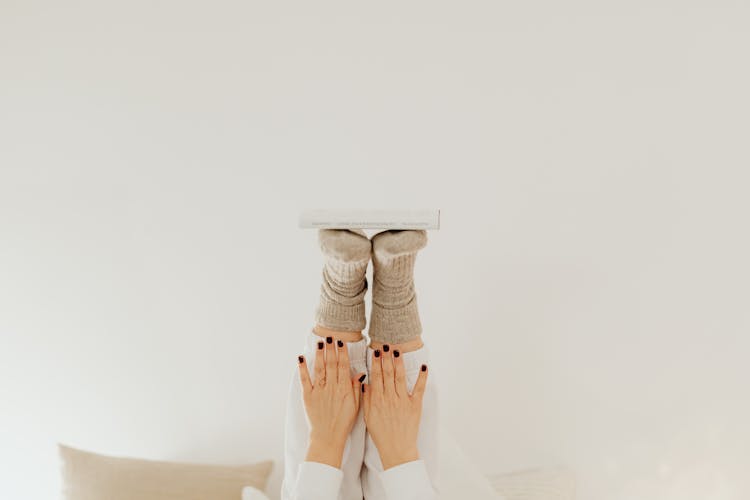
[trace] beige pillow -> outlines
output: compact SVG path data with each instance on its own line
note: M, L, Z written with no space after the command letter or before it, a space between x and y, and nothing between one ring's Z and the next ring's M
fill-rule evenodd
M251 486L264 491L273 464L270 460L251 465L231 466L209 465L156 461L106 456L83 451L60 445L59 449L63 465L63 477L64 499L69 500L240 500L244 486Z
M567 469L559 467L551 468L532 469L503 474L499 474L489 477L491 484L508 500L575 500L575 479L573 473Z

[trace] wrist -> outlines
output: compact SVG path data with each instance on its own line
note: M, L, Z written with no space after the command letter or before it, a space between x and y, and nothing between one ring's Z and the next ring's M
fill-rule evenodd
M342 461L345 444L334 443L329 440L324 440L311 438L309 443L306 457L306 461L322 463L340 469Z

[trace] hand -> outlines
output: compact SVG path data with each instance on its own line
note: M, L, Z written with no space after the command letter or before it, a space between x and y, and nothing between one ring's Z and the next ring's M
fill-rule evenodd
M306 460L327 464L340 469L346 441L352 429L359 410L361 383L365 377L363 373L354 379L350 378L350 365L347 345L328 336L325 342L319 342L314 363L314 382L310 378L309 371L305 358L299 355L299 372L304 404L310 428L310 439Z
M411 394L407 391L406 378L403 359L398 351L392 351L385 346L383 351L378 350L374 352L370 374L370 383L363 386L364 398L363 402L366 426L379 452L384 470L419 458L417 447L417 438L427 377L427 366L423 365Z

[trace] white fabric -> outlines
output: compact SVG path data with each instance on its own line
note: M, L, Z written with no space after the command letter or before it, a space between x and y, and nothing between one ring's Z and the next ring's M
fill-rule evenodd
M479 470L477 466L468 459L456 442L442 426L439 434L440 450L439 465L437 474L439 491L441 500L454 500L458 499L477 500L512 500L508 498L505 499Z
M242 495L242 500L269 500L265 494L259 490L250 486L246 486L248 487L243 488Z
M281 495L282 500L363 500L432 500L437 498L434 485L438 467L438 406L435 376L430 372L425 393L418 442L420 460L384 471L377 449L366 431L363 414L361 409L346 445L342 461L340 485L336 491L336 481L331 471L310 465L305 459L308 444L309 426L304 410L298 374L295 370L289 388L285 426L285 464ZM351 376L364 372L368 373L372 362L372 352L363 341L347 344L351 365ZM419 350L403 354L408 388L412 390L422 364L427 364L429 356L428 349L424 347ZM311 331L306 338L304 353L312 376L315 354L320 338ZM325 497L321 496L321 481L326 483Z
M343 482L343 471L330 465L312 462L303 462L299 464L294 498L298 500L331 500L337 498Z
M408 500L422 500L435 498L435 492L431 485L430 477L428 476L424 461L419 460L399 465L381 473L380 475L385 493L385 498L391 499Z

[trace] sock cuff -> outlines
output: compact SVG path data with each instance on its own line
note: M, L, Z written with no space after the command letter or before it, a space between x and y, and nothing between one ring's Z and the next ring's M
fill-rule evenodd
M341 331L360 331L364 329L366 325L365 303L361 300L350 304L342 304L331 299L322 291L319 303L315 313L315 320L317 324L330 329Z
M410 302L393 309L389 309L373 302L372 307L368 334L371 339L377 342L393 344L399 344L412 340L422 334L422 327L419 315L417 302L416 293Z
M407 285L391 286L382 283L375 275L374 280L372 298L373 302L387 309L394 309L398 306L411 302L416 293L413 281L409 281Z

